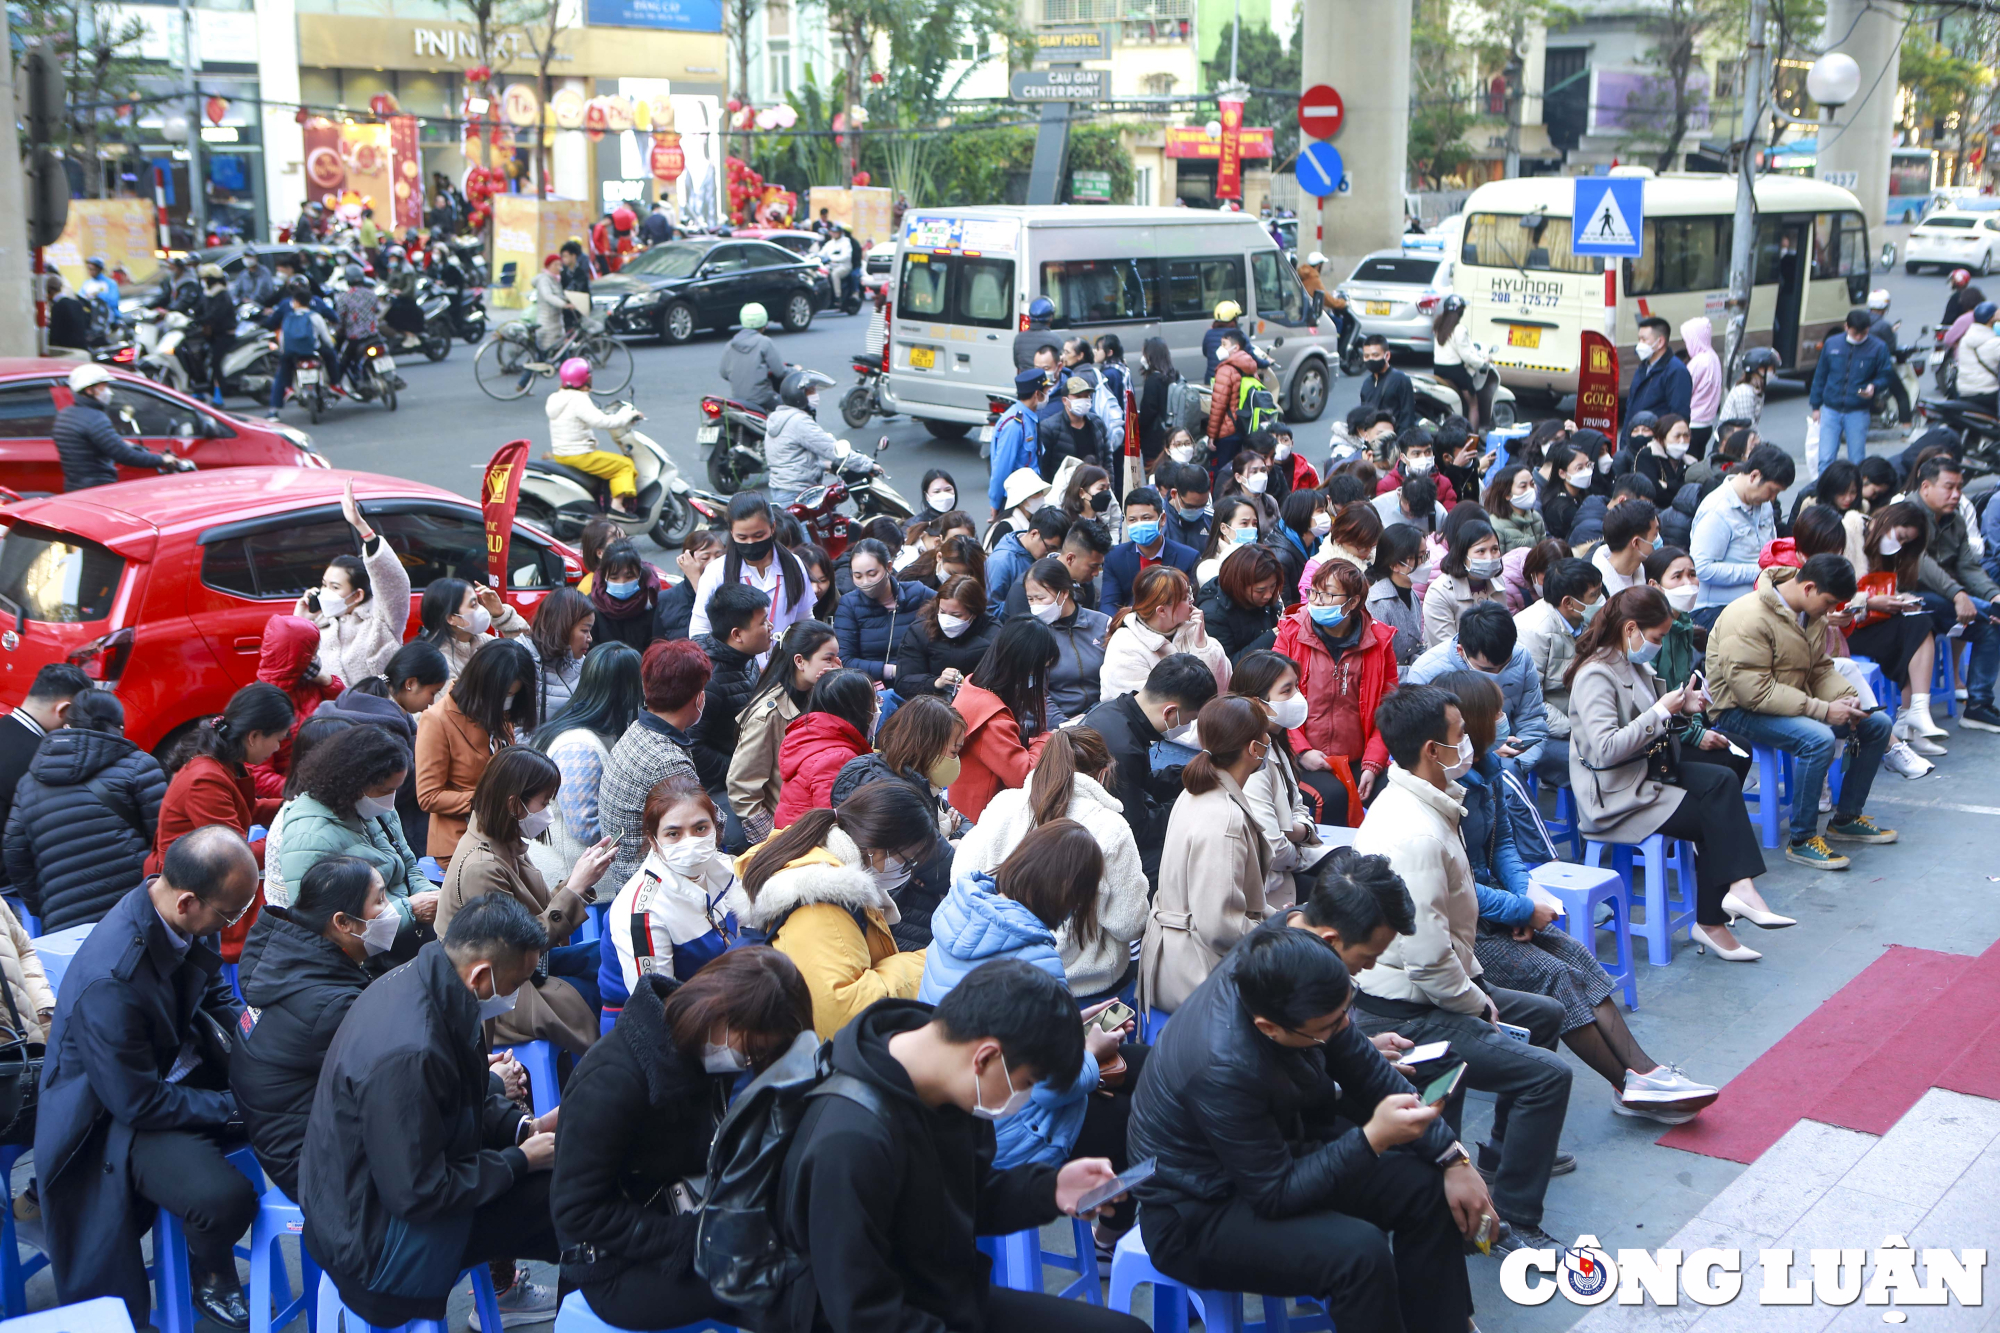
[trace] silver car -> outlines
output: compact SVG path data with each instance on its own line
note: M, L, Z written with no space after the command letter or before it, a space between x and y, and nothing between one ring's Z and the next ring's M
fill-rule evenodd
M1449 293L1452 262L1438 254L1393 249L1374 252L1362 259L1342 287L1359 322L1360 337L1380 333L1393 347L1429 353L1432 348L1432 320L1442 298Z

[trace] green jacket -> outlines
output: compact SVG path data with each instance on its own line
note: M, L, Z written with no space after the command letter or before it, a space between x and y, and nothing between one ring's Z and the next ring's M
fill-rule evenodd
M280 871L296 902L305 873L315 864L329 856L353 856L372 864L380 875L391 902L409 923L411 919L407 899L412 895L435 890L419 868L417 855L410 848L395 814L365 818L354 815L340 816L310 795L302 792L288 805L279 848Z
M1534 546L1547 536L1546 524L1539 511L1518 511L1511 517L1489 515L1489 521L1501 541L1503 553L1517 549Z

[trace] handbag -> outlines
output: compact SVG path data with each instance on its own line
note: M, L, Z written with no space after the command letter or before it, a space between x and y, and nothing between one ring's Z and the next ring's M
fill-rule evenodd
M0 992L4 992L7 1010L12 1024L12 1040L0 1045L0 1144L23 1147L32 1145L35 1129L39 1087L45 1055L44 1044L29 1041L10 984L0 976Z

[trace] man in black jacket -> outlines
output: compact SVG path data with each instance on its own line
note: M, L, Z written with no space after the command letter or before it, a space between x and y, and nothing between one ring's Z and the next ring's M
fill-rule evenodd
M1140 1074L1129 1131L1132 1157L1159 1159L1155 1175L1137 1188L1148 1255L1160 1271L1196 1287L1322 1299L1341 1333L1466 1329L1472 1308L1462 1241L1498 1224L1485 1186L1434 1106L1421 1105L1413 1089L1349 1021L1352 984L1340 957L1312 933L1274 920L1248 936L1174 1014Z
M194 462L170 453L156 454L129 443L120 436L110 420L107 409L111 401L113 377L103 366L94 363L80 366L68 375L68 384L75 397L72 404L57 413L52 433L63 471L65 493L118 482L118 465L162 471L194 471Z
M1368 335L1363 341L1362 357L1365 370L1360 387L1360 406L1392 415L1397 434L1416 427L1417 419L1412 382L1406 373L1392 368L1390 350L1385 337L1379 333Z
M759 589L741 583L724 585L714 592L708 606L711 633L695 639L711 663L702 712L689 732L693 745L689 753L702 785L727 814L723 842L725 849L745 846L741 829L727 803L727 774L738 740L738 717L755 693L759 672L756 660L770 651L769 596Z
M1110 1162L1097 1158L996 1170L993 1122L1022 1108L1040 1079L1066 1088L1080 1072L1084 1048L1074 1000L1058 980L1028 963L1001 959L974 969L936 1007L905 1000L880 1000L837 1034L832 1043L831 1067L866 1084L878 1106L871 1108L841 1095L813 1098L784 1162L779 1188L779 1224L790 1246L810 1259L810 1273L783 1296L771 1325L788 1333L939 1329L968 1333L1143 1333L1138 1319L1081 1302L993 1286L975 1238L1037 1228L1074 1209L1083 1194L1115 1177Z
M1116 767L1116 795L1134 835L1148 881L1156 886L1168 815L1181 787L1181 767L1176 765L1154 772L1150 751L1168 732L1192 723L1202 707L1217 695L1214 671L1192 654L1172 654L1153 667L1142 690L1102 701L1081 720L1104 739Z
M1108 439L1103 421L1092 410L1094 389L1091 383L1075 373L1059 371L1067 377L1061 381L1060 409L1042 418L1039 428L1040 472L1043 478L1052 482L1063 460L1073 456L1083 463L1104 466L1109 454Z
M19 781L26 773L44 737L50 732L67 726L68 713L76 696L94 684L79 668L65 664L51 664L40 667L22 704L0 720L0 830L7 824ZM0 864L0 888L6 885L4 866Z
M110 1295L124 1299L136 1325L149 1318L150 1297L139 1240L163 1206L185 1223L194 1309L228 1329L248 1329L249 1313L231 1249L257 1215L257 1191L224 1155L242 1144L234 1097L227 1087L227 1034L242 1011L222 972L216 936L251 909L258 884L257 864L246 842L232 829L211 824L177 839L166 854L161 875L130 891L91 931L64 975L42 1075L35 1146L48 1248L59 1304Z
M454 916L443 940L425 944L415 960L380 979L356 1000L328 1052L306 1129L299 1175L306 1245L334 1282L346 1306L378 1328L444 1317L447 1299L464 1269L504 1255L553 1260L559 1256L548 1203L557 1111L532 1120L491 1087L482 1022L511 1009L519 988L530 983L547 944L547 931L525 908L505 894L477 897Z

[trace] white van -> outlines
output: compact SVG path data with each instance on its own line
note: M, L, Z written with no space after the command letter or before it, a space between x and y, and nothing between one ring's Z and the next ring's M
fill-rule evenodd
M1337 340L1330 321L1309 316L1305 291L1269 233L1255 216L1179 208L1076 206L909 209L902 220L891 297L887 407L916 417L941 438L959 438L990 420L989 399L1014 400L1014 335L1026 327L1029 302L1044 295L1056 305L1050 341L1114 332L1136 377L1145 339L1164 337L1182 376L1195 383L1207 381L1202 342L1218 302L1237 301L1257 348L1271 357L1280 378L1280 403L1292 422L1315 421L1326 406Z

